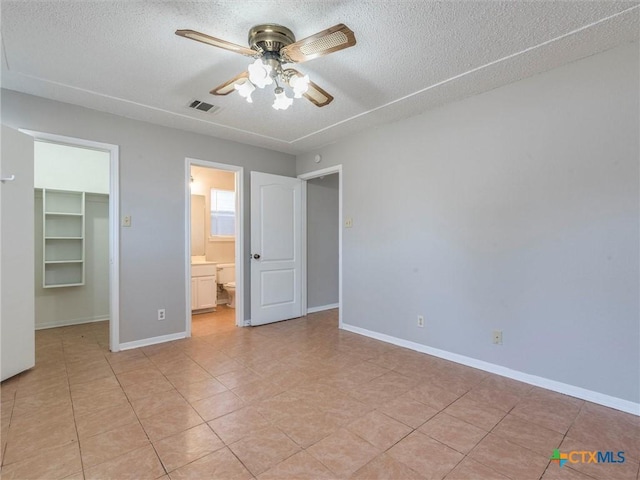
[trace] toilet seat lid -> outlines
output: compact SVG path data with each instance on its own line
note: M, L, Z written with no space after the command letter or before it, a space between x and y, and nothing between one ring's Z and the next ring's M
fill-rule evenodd
M224 284L225 287L228 287L235 288L236 284L235 281L233 282L229 282Z

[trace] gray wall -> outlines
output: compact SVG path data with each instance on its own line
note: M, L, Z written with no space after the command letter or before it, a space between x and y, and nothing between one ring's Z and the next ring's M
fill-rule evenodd
M127 342L184 331L185 319L185 157L243 166L245 170L244 204L249 205L249 172L253 170L289 176L295 175L295 159L290 155L151 124L2 89L2 122L12 128L22 128L120 145L120 214L132 216L132 228L120 228L120 343ZM245 317L250 319L249 265L247 261L245 273ZM245 241L244 250L248 255L250 236L250 214L245 215ZM166 308L167 319L163 322L156 321L158 308Z
M339 193L338 189L339 179L338 173L318 178L310 179L307 184L307 308L321 307L338 303L339 299L339 246L338 242L339 226Z
M345 323L635 402L640 401L639 314L639 48L636 42L358 136L298 157L298 174L343 163L343 216L353 218L354 227L343 231L343 318ZM504 346L492 345L492 329L504 330ZM426 328L416 328L416 315L425 314ZM322 165L313 163L315 153L322 153Z
M42 222L43 209L42 204L42 190L38 189L35 194L35 328L44 328L109 319L109 207L107 195L86 193L85 208L85 285L76 287L56 288L42 288L43 261Z

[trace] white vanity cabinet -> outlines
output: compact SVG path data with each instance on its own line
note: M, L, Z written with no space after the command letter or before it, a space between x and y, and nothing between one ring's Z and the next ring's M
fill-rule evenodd
M217 302L216 264L207 262L203 263L192 264L191 269L191 305L192 311L207 310L211 310L215 309Z

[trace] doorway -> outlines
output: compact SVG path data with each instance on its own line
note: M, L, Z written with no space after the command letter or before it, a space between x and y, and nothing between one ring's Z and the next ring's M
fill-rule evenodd
M20 130L34 138L34 183L36 227L36 282L34 295L35 301L36 329L104 322L104 341L114 353L119 351L119 283L118 256L119 248L118 223L118 146L39 132Z
M186 220L185 224L186 240L186 330L187 336L199 336L220 333L244 324L243 263L241 254L243 242L242 181L243 168L235 166L193 159L186 159Z
M308 314L338 308L339 327L342 328L342 227L343 223L342 210L342 165L330 167L297 176L305 183L303 213L305 217L303 224L304 232L303 291L304 312Z

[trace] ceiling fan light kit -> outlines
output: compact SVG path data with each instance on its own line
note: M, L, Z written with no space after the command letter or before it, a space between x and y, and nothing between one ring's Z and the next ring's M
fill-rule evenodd
M319 108L331 103L333 97L303 74L292 68L283 69L283 65L290 63L300 63L356 45L355 34L343 24L339 24L297 42L292 31L285 27L275 24L261 24L251 28L249 32L249 48L238 45L192 30L177 30L175 34L206 44L255 58L246 71L210 91L214 95L226 95L235 91L249 103L253 103L251 95L257 88L262 89L275 83L273 108L277 110L285 110L291 106L294 98L306 98ZM283 85L291 89L293 97L288 96Z

